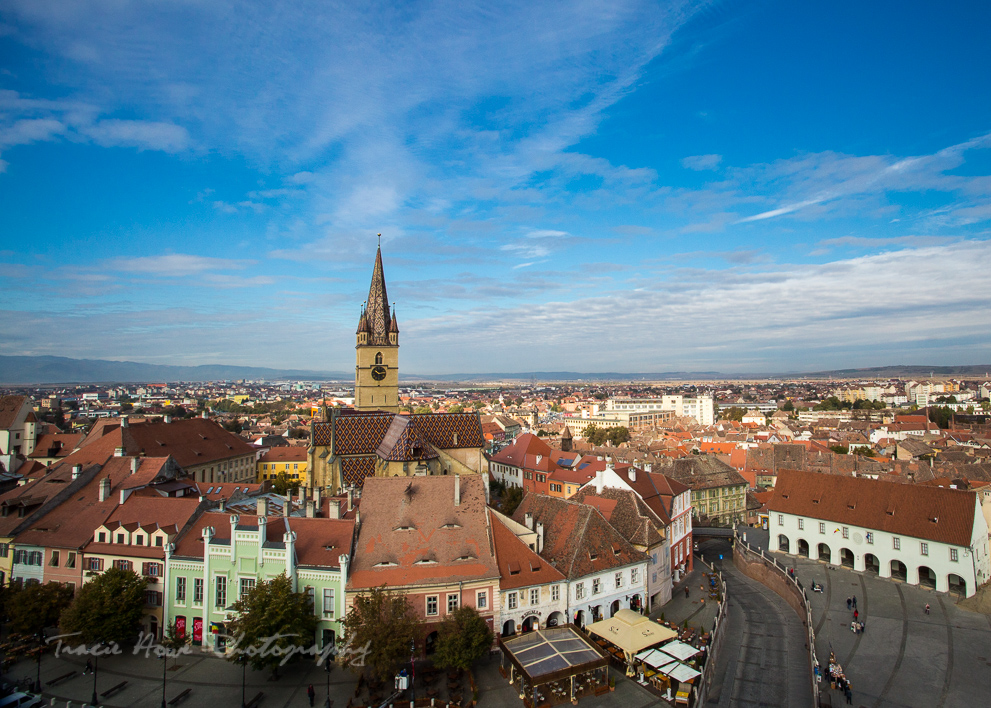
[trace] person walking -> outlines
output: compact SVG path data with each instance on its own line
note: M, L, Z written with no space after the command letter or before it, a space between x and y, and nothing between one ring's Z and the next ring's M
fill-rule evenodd
M848 610L850 610L852 606L852 600L849 596L847 599L847 604Z
M852 605L855 610L857 607L857 599L855 595L852 598Z
M848 682L844 692L847 704L852 704L852 691Z
M928 615L930 614L930 604L927 603L925 606L925 614Z
M307 690L307 695L309 700L309 704L311 707L314 706L315 698L316 693L314 687L311 683Z
M83 671L83 675L87 675L93 673L93 665L92 660L88 658Z
M854 615L854 619L856 622L859 618L859 611L855 609L853 613Z

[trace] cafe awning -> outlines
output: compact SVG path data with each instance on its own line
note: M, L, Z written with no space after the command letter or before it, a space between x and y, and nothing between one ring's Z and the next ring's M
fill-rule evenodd
M661 643L676 637L676 632L645 617L636 612L626 609L621 609L611 618L599 621L588 626L587 630L591 633L604 639L623 650L627 655L632 656L644 649Z
M677 640L668 643L662 646L658 647L659 650L681 661L684 661L699 654L701 651L690 645Z

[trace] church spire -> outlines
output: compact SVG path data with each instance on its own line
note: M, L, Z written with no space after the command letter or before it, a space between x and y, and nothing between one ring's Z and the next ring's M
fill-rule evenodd
M364 318L370 331L369 344L388 344L391 325L391 318L381 253L381 246L379 245L377 250Z

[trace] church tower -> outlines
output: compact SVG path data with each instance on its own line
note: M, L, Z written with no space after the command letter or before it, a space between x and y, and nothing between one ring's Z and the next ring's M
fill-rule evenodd
M378 410L399 413L398 380L398 340L399 330L394 310L390 312L382 261L380 243L377 252L367 301L363 306L357 329L355 391L355 408L359 410Z

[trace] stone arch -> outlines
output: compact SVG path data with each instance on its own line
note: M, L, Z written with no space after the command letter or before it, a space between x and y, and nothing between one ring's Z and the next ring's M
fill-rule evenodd
M375 363L376 365L380 365L384 363L383 353L379 352L375 354Z
M878 575L880 574L880 561L874 554L868 553L864 556L865 564L865 571Z
M949 593L965 597L967 596L967 589L966 580L960 575L951 573L947 577L947 589Z
M529 632L533 630L539 626L538 619L534 616L529 616L523 620L521 627L521 632Z
M512 620L507 620L503 625L502 636L506 637L511 636L515 634L515 622Z
M918 566L918 584L922 587L933 589L937 589L937 577L934 571L929 566Z
M810 547L808 542L804 539L798 539L797 544L797 551L798 555L808 558L810 555Z
M831 561L831 550L827 544L823 543L819 543L817 547L817 560L821 560L830 563Z
M896 580L900 580L907 583L907 566L899 560L895 559L890 562L891 578Z
M612 602L610 606L610 617L613 617L619 610L621 606L618 599Z
M853 569L855 566L855 557L853 552L849 549L845 548L840 548L839 555L840 565L847 568Z
M553 611L549 616L547 620L547 627L552 627L559 626L565 623L565 618L563 614L559 611Z
M778 541L779 551L786 553L790 553L790 541L786 534L779 534Z

